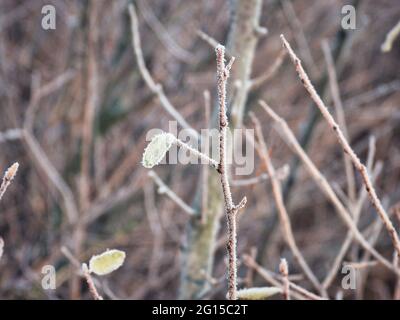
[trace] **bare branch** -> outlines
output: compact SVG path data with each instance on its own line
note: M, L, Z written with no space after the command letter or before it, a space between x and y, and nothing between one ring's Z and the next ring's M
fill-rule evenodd
M400 276L400 271L390 262L377 252L367 241L360 232L352 219L351 215L343 205L334 192L332 188L326 179L317 168L300 145L293 133L288 126L286 122L273 111L264 101L260 101L261 105L267 113L274 121L278 132L291 149L296 153L304 164L306 168L321 190L332 203L335 207L337 212L343 221L353 234L354 238L359 242L364 249L368 251L385 266Z
M322 46L327 66L330 87L332 96L339 125L343 128L343 132L346 138L349 139L349 134L347 128L343 106L340 94L338 82L334 63L330 48L328 43L325 39L322 43ZM348 189L348 196L351 201L355 201L356 191L356 185L354 171L350 158L344 152L343 156Z
M396 231L393 225L381 203L371 182L367 168L363 165L358 157L350 146L341 129L332 116L322 100L316 91L302 66L300 60L293 51L289 44L282 34L281 36L282 41L285 48L288 52L295 67L301 81L315 103L333 131L337 138L345 153L349 155L353 163L353 164L360 173L371 202L375 208L390 236L392 240L394 247L400 256L400 240Z
M272 65L261 75L256 78L250 80L249 83L249 90L254 90L258 88L266 82L268 81L275 76L277 72L283 63L284 60L286 56L286 51L282 49Z
M270 179L270 177L267 173L263 173L258 176L250 178L244 179L230 180L230 183L232 187L246 186L253 185L266 181ZM286 164L276 170L275 175L276 178L281 181L286 179L290 171L289 165L287 164Z
M283 201L282 189L280 182L276 177L274 168L261 130L261 125L260 123L253 113L250 113L255 128L255 132L260 148L256 148L260 156L263 161L271 180L272 188L275 201L281 223L283 234L284 237L294 256L307 277L313 285L323 296L328 296L321 284L308 265L297 245L293 233L289 216Z
M23 140L36 167L40 169L54 186L58 191L63 199L67 217L69 221L69 223L73 224L77 221L78 215L78 210L75 204L75 200L73 194L71 190L62 177L50 161L46 154L37 141L30 132L24 130Z
M216 53L217 67L217 86L219 106L219 152L220 156L218 168L223 192L227 222L228 232L228 241L227 245L228 255L228 298L231 300L237 300L237 240L237 222L236 220L238 211L245 206L247 200L245 196L237 206L233 203L231 191L229 183L226 155L227 142L226 137L226 132L228 128L228 121L226 111L226 83L229 76L229 72L235 58L231 58L231 59L227 66L225 66L225 47L219 44L215 49Z
M205 163L211 166L216 169L218 169L218 162L211 158L205 154L199 151L175 137L175 141L174 141L177 145L177 146L186 150L192 154L193 155L201 159L203 163Z
M196 212L193 208L188 205L167 186L156 173L152 170L148 172L148 176L151 177L158 187L158 192L161 194L165 194L173 201L182 209L189 215L194 215L197 213Z
M133 4L129 4L129 10L131 21L132 42L139 70L145 82L151 91L157 95L159 99L161 104L168 113L185 129L190 129L190 133L197 139L201 138L200 137L199 133L189 125L185 119L181 115L171 103L165 94L162 85L155 82L149 72L145 64L142 51L136 11Z
M201 198L202 203L201 208L201 220L202 224L205 224L207 220L208 210L207 206L208 202L208 194L209 188L208 184L209 176L209 167L207 164L206 166L202 166L202 189L201 194L202 200ZM211 115L211 101L210 92L207 90L203 92L204 99L205 115L204 123L205 121L205 128L209 128L209 126Z
M167 50L178 59L186 63L192 63L196 60L192 53L186 50L176 43L168 31L162 24L154 13L145 1L137 1L138 5L144 19Z

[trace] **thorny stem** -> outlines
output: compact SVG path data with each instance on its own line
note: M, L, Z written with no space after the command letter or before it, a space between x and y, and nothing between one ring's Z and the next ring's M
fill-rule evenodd
M302 66L300 59L296 55L283 35L280 36L284 47L288 52L291 59L295 67L299 77L303 85L308 92L320 111L322 115L328 123L335 135L344 152L348 154L353 164L360 173L367 192L371 201L389 234L393 243L393 245L399 255L400 255L400 239L386 211L383 207L372 184L368 170L362 163L349 144L340 127L332 116L322 100L316 91L309 78Z
M215 49L216 53L217 67L217 86L219 106L219 153L220 159L217 171L219 172L222 186L225 205L226 216L227 220L228 236L227 248L228 254L228 299L233 300L237 300L237 254L236 250L237 244L237 225L236 220L238 211L245 206L247 200L245 196L238 205L234 205L230 188L226 162L226 150L227 146L226 139L226 132L228 128L228 121L226 113L226 83L229 76L229 72L235 59L232 57L227 66L225 66L225 47L219 44Z

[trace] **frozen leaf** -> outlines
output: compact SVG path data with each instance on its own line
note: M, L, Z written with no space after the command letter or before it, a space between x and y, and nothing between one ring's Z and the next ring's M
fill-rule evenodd
M90 259L89 266L89 271L94 273L98 275L104 275L110 273L115 270L119 268L123 263L125 259L125 252L118 250L114 249L112 250L108 250L103 253L99 255L94 256Z
M283 291L280 288L276 287L259 287L257 288L250 288L246 289L238 290L237 295L239 300L262 300L267 299L272 296Z
M160 163L160 162L171 147L175 139L174 135L167 133L162 133L153 137L151 141L148 145L144 152L142 162L143 166L147 168L151 168Z

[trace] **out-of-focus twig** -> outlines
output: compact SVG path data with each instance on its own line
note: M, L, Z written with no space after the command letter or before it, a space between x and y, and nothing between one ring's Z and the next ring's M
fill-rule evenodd
M384 42L381 46L381 51L383 52L387 52L391 51L393 43L400 33L400 20L387 34Z
M283 289L282 294L283 292L283 298L286 300L290 300L290 286L289 277L288 279L289 274L288 265L286 259L282 258L279 266L279 270L283 278Z
M156 94L165 110L185 129L190 129L190 133L198 140L200 137L197 131L191 127L185 119L181 115L171 103L165 94L162 85L155 82L149 72L145 64L142 51L139 31L138 22L136 11L134 5L130 3L129 7L129 11L131 19L131 23L132 41L134 51L137 61L138 67L146 84L153 93Z
M176 43L168 31L162 24L146 2L141 0L137 2L138 6L143 17L147 23L154 32L166 49L178 59L186 63L194 63L196 60L192 53L186 50Z
M301 23L295 11L291 0L281 0L283 11L290 26L294 35L297 44L299 48L301 57L305 60L307 68L311 69L311 73L314 77L317 72L316 65L314 60L307 40Z
M254 185L268 180L270 179L270 177L266 172L255 177L244 179L239 179L231 180L231 185L235 187L244 186ZM276 168L275 177L279 180L283 181L282 180L286 179L290 171L289 165L287 164L286 164L281 167L277 169Z
M325 59L327 66L329 81L332 97L334 103L336 114L338 119L338 123L343 129L344 136L349 140L349 135L346 123L344 110L340 94L337 76L330 47L328 41L323 39L322 46L323 50ZM344 153L343 155L345 167L346 178L347 180L348 196L351 202L355 202L356 190L356 184L355 180L354 171L350 158Z
M155 172L156 171L150 170L147 176L151 177L158 187L158 193L163 194L165 194L180 207L183 211L189 215L195 215L196 211L182 200L179 196L168 187Z
M197 30L197 32L196 32L199 37L208 44L211 46L209 47L215 48L219 43L218 41L213 38L212 37L201 30ZM227 58L229 59L232 57L228 50L227 49L225 53Z
M23 141L27 147L28 153L31 157L35 166L40 169L41 172L45 174L45 175L60 194L63 200L65 210L69 223L73 224L77 221L78 215L78 211L73 193L62 177L51 162L44 151L39 144L35 137L28 131L24 131L23 137Z
M201 222L204 224L207 220L208 210L207 206L208 196L209 186L208 188L209 172L209 166L207 165L203 165L202 168L202 188L201 195L202 197L201 202L202 200L201 209ZM204 121L205 125L205 128L209 128L210 124L211 110L211 99L210 92L207 90L203 92L205 112L205 117ZM208 152L210 150L207 150L207 154Z
M244 255L243 260L246 266L253 269L263 278L268 282L277 287L283 288L282 283L275 278L272 273L265 269L256 262L253 258L248 255ZM303 299L305 298L311 300L326 300L326 298L317 295L292 282L289 282L290 287L292 290L291 295L297 299ZM282 277L279 277L279 280L282 280Z
M327 294L319 281L309 266L298 247L294 237L291 224L290 219L283 201L282 190L280 182L276 177L275 171L263 136L260 123L253 113L249 113L254 125L259 148L256 149L264 163L264 164L269 175L272 186L273 194L281 223L283 235L295 258L301 267L307 277L313 285L323 296L327 296Z
M334 261L323 282L323 287L328 288L331 284L334 279L341 265L342 261L350 246L353 240L353 235L351 230L349 230L343 243ZM354 223L357 225L359 220L362 208L367 197L367 193L365 189L361 189L359 194L357 203L353 206L352 210ZM367 161L369 168L372 168L373 159L375 151L374 143L372 143L375 139L371 139L370 147L369 148L368 161ZM372 171L372 183L375 179L379 174L382 168L382 164L378 162L375 167Z
M2 182L0 186L0 200L1 200L8 187L14 178L17 172L19 166L18 162L17 162L8 168L3 177Z
M282 50L280 52L271 66L262 74L256 78L250 80L249 85L249 90L253 90L257 89L263 84L275 76L277 72L282 64L286 56L286 51Z
M4 246L4 241L2 237L0 237L0 261L1 259L3 254Z

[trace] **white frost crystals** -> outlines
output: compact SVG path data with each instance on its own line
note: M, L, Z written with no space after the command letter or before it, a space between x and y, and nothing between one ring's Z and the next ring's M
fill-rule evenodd
M152 168L159 164L173 144L176 140L173 134L169 133L160 133L162 134L155 135L144 151L142 162L143 166L147 168Z

